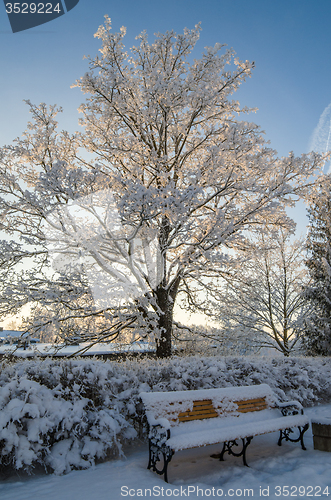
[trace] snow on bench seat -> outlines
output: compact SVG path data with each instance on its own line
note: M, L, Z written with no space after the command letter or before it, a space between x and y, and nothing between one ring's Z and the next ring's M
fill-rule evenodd
M310 420L304 415L299 415L283 417L278 417L266 420L261 419L259 414L259 419L249 422L243 422L242 418L236 420L238 421L233 423L233 418L229 417L222 420L214 419L217 421L199 422L196 426L196 422L190 422L182 424L172 428L171 436L167 441L167 445L171 447L174 451L178 451L186 449L237 440L250 436L259 435L279 431L285 428L290 428L300 426L305 426Z
M283 439L296 442L300 441L304 450L303 435L307 429L309 420L303 413L302 406L295 401L280 404L270 387L266 384L252 386L232 387L191 391L159 392L141 393L140 396L144 404L148 421L150 426L149 445L149 462L148 467L167 478L167 466L175 452L186 449L219 443L223 443L223 449L219 456L221 461L225 452L237 456L243 456L243 461L246 466L246 449L254 436L277 431L281 432L278 442L279 446ZM242 440L242 450L238 453L232 450L238 439ZM293 438L293 428L297 428L299 432L299 437ZM156 464L163 461L163 468L159 469Z

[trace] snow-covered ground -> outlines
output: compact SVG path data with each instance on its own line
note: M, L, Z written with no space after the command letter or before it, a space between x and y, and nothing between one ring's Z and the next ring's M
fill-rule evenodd
M75 471L63 476L34 476L26 478L14 477L4 480L0 484L0 500L115 500L123 498L199 498L241 497L278 499L286 497L307 498L327 498L331 493L331 453L314 450L311 429L305 433L305 442L307 450L303 451L298 443L283 443L281 447L277 446L278 433L255 437L247 451L248 468L244 467L240 458L226 456L223 462L210 458L210 454L220 450L219 445L183 451L176 453L169 467L169 484L165 483L161 477L146 469L148 452L146 444L126 449L126 459L112 460L85 471ZM304 412L312 418L316 415L326 417L331 415L331 404L308 409Z

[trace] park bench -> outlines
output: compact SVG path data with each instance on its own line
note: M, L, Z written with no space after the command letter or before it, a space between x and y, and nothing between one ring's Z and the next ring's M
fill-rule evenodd
M271 432L279 431L278 446L283 440L301 443L301 448L305 450L303 439L304 432L309 428L309 419L304 415L301 404L295 401L280 403L269 386L265 384L260 385L170 392L142 392L140 396L144 404L149 427L149 457L148 468L163 476L168 483L167 473L168 465L176 451L219 443L223 443L222 451L213 457L223 460L224 453L243 457L243 462L247 467L246 456L246 449L255 436ZM242 448L238 451L238 442L241 438Z

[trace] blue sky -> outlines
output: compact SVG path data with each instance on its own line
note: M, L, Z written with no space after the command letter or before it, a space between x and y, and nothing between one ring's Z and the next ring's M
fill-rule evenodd
M202 32L194 56L199 57L204 46L220 42L234 48L239 58L255 61L256 65L252 78L243 84L236 97L244 105L260 108L251 119L261 126L274 149L281 155L287 155L292 149L297 155L308 151L310 138L321 114L331 101L331 35L330 31L331 5L330 0L280 0L214 0L194 1L182 0L154 1L123 0L116 2L101 0L80 0L77 6L62 17L33 29L13 34L3 4L0 4L0 80L1 84L0 103L0 145L7 144L24 131L29 115L23 99L29 99L34 103L58 104L65 108L59 126L72 132L77 129L77 107L85 98L78 89L70 89L70 85L88 69L84 55L95 55L100 45L93 35L107 13L111 18L115 32L123 25L127 27L127 46L134 44L136 35L146 28L151 40L154 32L173 29L180 32L186 27L191 28L201 20Z

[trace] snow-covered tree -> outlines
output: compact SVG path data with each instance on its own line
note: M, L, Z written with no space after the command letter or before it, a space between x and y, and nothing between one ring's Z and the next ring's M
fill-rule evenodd
M234 267L223 274L215 305L215 310L218 314L218 318L223 326L223 335L234 343L238 343L251 348L260 348L265 347L275 349L287 356L300 346L302 334L304 329L304 320L309 310L303 296L303 288L308 282L308 274L304 264L304 240L291 241L291 231L279 229L268 234L262 233L256 236L249 246L241 251Z
M88 327L81 329L83 337L92 341L114 339L123 330L153 336L156 342L157 356L170 356L174 306L181 292L193 306L197 290L209 289L226 264L228 250L243 244L246 230L255 227L289 222L283 207L303 192L307 180L321 163L319 155L278 158L264 140L257 125L238 119L240 112L248 112L230 97L250 74L254 64L234 59L233 50L224 50L221 44L206 48L200 59L191 59L191 53L199 37L199 26L180 35L171 31L157 35L153 43L149 43L145 31L138 38L138 44L127 52L123 44L125 29L113 35L108 17L95 35L102 43L99 56L89 59L89 71L75 84L88 96L81 107L83 132L74 136L56 131L56 108L30 105L33 119L23 137L1 151L2 198L0 204L2 229L13 238L2 243L5 261L1 313L14 313L24 303L28 302L54 309L53 325L65 336L66 323L94 316L100 323L99 334L89 335ZM112 297L111 289L118 277L124 294L121 303L93 301L93 289L99 287L99 279L89 282L93 269L103 272L97 298ZM85 239L77 208L89 198L88 211L98 221L91 234L88 230ZM110 211L92 198L100 191L109 193L114 208ZM48 247L62 228L61 246ZM51 252L57 252L55 270L48 269ZM42 328L42 317L37 317L35 327ZM45 229L45 222L53 226L54 232Z
M306 328L304 340L308 353L312 355L331 355L331 178L329 174L320 178L311 196L311 204L308 211L309 221L307 240L307 247L308 257L306 262L311 278L311 282L305 291L305 295L311 306L311 313L306 320Z

